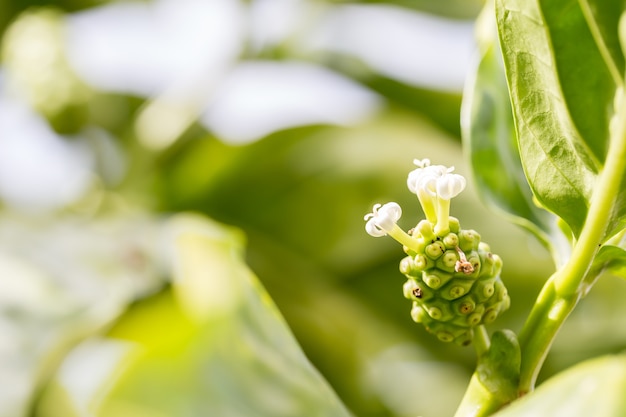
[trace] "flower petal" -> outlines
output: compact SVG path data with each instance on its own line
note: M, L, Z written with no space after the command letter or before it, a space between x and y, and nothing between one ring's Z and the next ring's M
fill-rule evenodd
M387 233L376 225L375 220L376 219L372 218L366 224L365 228L367 233L372 236L374 237L378 237L385 236Z
M452 174L448 173L437 180L436 189L437 194L441 199L449 200L459 194L463 191L466 185L466 181L464 177L460 175L456 174Z
M365 216L367 233L376 237L383 236L392 230L401 216L402 212L401 208L396 202L391 202L384 205L376 204L373 208L373 212Z

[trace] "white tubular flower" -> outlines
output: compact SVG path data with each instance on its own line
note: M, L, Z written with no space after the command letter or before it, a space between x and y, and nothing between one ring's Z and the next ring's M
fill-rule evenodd
M453 174L449 172L440 177L437 181L436 190L438 197L442 199L449 200L454 197L455 197L463 191L466 185L466 181L464 177L458 174Z
M449 233L449 218L450 202L451 198L455 197L463 191L466 185L466 181L464 177L458 174L453 174L452 172L454 168L450 167L441 177L437 179L437 184L436 186L438 199L437 200L437 222L434 229L436 235L443 235Z
M364 220L366 220L366 232L372 236L377 237L384 236L391 232L402 214L401 208L396 202L391 202L384 205L376 204L373 207L373 212L365 215Z
M410 172L407 179L407 185L410 191L416 194L422 207L427 219L432 223L437 222L437 212L436 208L438 196L438 184L441 178L444 177L454 170L454 167L448 168L442 165L430 165L430 159L416 160L413 161L418 168Z
M429 159L415 160L414 164L418 167L408 174L407 185L410 191L416 194L428 221L433 225L434 233L439 236L443 236L449 232L449 216L450 200L464 190L466 183L465 177L453 173L455 167L446 167L442 165L431 165ZM367 214L363 219L367 221L365 228L368 234L375 237L389 235L408 248L417 252L422 243L399 228L397 223L402 213L400 206L393 201L384 205L378 204L374 205L372 213Z
M389 235L397 241L412 250L418 251L419 247L419 242L414 238L406 233L396 223L400 219L402 212L401 208L396 202L391 202L384 205L378 204L374 204L372 213L367 214L364 218L367 222L365 228L368 234L375 237Z
M437 178L445 174L449 169L441 165L430 165L430 160L428 159L419 160L415 159L413 162L418 168L410 172L407 179L407 186L411 192L417 194L428 181L425 181L426 178Z
M419 160L415 158L413 162L418 168L410 172L407 179L407 186L411 192L417 194L417 189L418 183L424 172L426 168L430 166L430 160L428 159Z
M442 165L431 165L429 159L416 160L413 161L417 168L409 173L407 180L407 185L410 191L416 194L428 221L436 225L435 232L440 235L448 233L449 227L449 215L450 199L462 192L466 185L466 181L464 177L457 174L453 174L454 167L446 167Z

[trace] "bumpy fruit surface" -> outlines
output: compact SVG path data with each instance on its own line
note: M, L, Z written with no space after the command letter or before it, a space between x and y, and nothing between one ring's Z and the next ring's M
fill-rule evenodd
M424 220L413 229L412 236L420 241L420 251L408 251L408 255L400 262L400 270L408 279L403 288L405 297L413 301L411 313L413 320L423 324L428 331L444 342L454 342L460 345L469 345L473 338L473 330L477 325L491 323L510 306L510 299L500 276L502 261L499 256L491 253L488 245L480 241L480 236L475 230L464 230L460 228L458 220L450 217L450 232L442 236L435 236L432 223Z

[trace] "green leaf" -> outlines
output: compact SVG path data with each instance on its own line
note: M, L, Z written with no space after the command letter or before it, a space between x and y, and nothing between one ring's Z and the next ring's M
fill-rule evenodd
M495 415L499 417L516 417L520 416L547 417L620 417L626 415L626 398L624 394L626 390L626 355L622 354L618 356L606 356L581 363L552 378L539 387L535 392L529 394Z
M623 0L581 0L579 3L582 10L588 23L599 50L607 63L608 68L616 79L620 79L625 70L625 65L624 58L620 44L618 33L619 20L625 6Z
M568 256L570 245L557 226L557 217L534 204L532 193L524 174L517 145L513 115L500 51L495 30L495 19L491 16L492 7L487 6L478 22L479 29L483 35L479 40L480 54L474 69L474 76L467 82L464 96L462 118L464 144L470 156L474 181L481 197L490 208L505 215L511 221L523 227L535 235L552 254L558 264Z
M476 371L478 378L487 388L490 392L495 393L503 399L509 399L514 397L517 393L517 385L519 381L519 375L521 359L520 347L515 333L509 330L501 330L495 332L492 337L490 349L479 360Z
M561 217L578 237L584 222L596 177L604 159L608 141L608 122L613 112L612 103L618 80L614 79L593 35L578 2L574 0L544 1L496 0L496 15L513 108L522 164L533 192L539 202L549 210Z
M71 353L52 382L45 391L38 407L37 416L56 416L89 415L110 417L213 416L350 416L348 412L329 386L307 360L273 303L256 278L242 261L242 238L238 232L225 229L199 216L184 215L174 219L167 240L168 251L173 257L174 273L173 288L141 302L125 314L104 339L92 339Z
M477 366L464 397L454 417L472 416L477 417L488 416L517 397L517 391L521 360L519 344L515 333L509 330L499 330L492 335L490 349L479 357Z
M604 39L594 36L588 23L596 23L596 20L587 21L579 4L587 4L576 0L561 0L557 2L541 0L539 3L551 44L552 54L565 104L576 129L587 148L581 147L576 151L583 155L589 151L593 159L600 162L604 161L608 145L608 124L613 112L613 100L617 85L622 82L620 73L611 73L610 67L614 67L612 60L607 62L600 49L600 43L604 45ZM612 35L617 38L617 31Z
M594 261L594 264L592 268L597 269L596 268L604 272L608 272L614 275L626 278L626 250L617 246L605 245L600 250Z
M587 281L593 282L597 277L604 273L608 273L615 276L626 278L626 231L623 231L600 248L594 259L591 267L587 274Z

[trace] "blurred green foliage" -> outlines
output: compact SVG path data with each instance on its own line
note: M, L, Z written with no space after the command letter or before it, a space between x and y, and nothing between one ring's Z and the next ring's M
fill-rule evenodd
M625 370L624 356L612 355L589 360L575 366L559 375L542 386L531 396L523 398L520 402L496 414L500 417L524 415L543 416L565 415L572 416L585 416L591 414L595 416L610 416L621 415L626 405L623 398L624 386L623 374Z
M246 59L273 57L302 59L333 70L377 94L383 105L366 119L346 125L308 124L281 129L249 143L234 143L211 131L196 118L166 147L154 149L137 138L137 120L154 98L90 87L88 98L53 114L40 111L47 123L69 143L79 143L92 151L95 159L90 185L77 200L50 211L33 213L5 202L0 217L0 329L7 329L0 350L0 382L16 388L0 395L0 417L88 415L116 416L287 415L306 406L298 415L343 416L381 417L422 415L431 417L452 415L475 366L474 351L440 343L409 318L410 303L402 297L401 250L392 241L371 239L363 230L363 216L376 202L397 201L407 209L400 223L408 229L423 217L417 201L406 189L406 177L414 159L427 157L437 163L456 166L456 172L470 176L459 135L461 93L412 84L379 72L348 56L299 55L280 44L272 51L246 52ZM494 326L518 330L541 286L553 268L545 250L531 237L487 210L471 185L452 207L452 214L477 231L504 260L503 278L511 295L512 307ZM607 279L576 312L555 347L546 368L545 377L585 357L624 349L626 336L618 320L625 308L618 295L625 282ZM103 1L16 1L0 0L0 28L5 29L38 6L52 6L60 19L108 3ZM455 19L475 19L482 2L452 0L447 2L363 1L362 5L394 6L411 13L423 11ZM168 251L182 243L168 231L175 213L194 212L206 217L187 227L199 236L210 223L219 237L175 255ZM181 292L180 269L189 255L200 280L214 268L227 268L214 275L226 284L207 288L201 281ZM246 298L236 309L222 314L209 311L230 293ZM107 132L112 142L94 140L93 128ZM231 251L245 251L245 260L261 284ZM115 174L115 154L125 162L123 175ZM332 8L346 2L302 2ZM230 250L213 246L217 238L230 242ZM79 76L68 69L57 76L77 80ZM226 232L207 218L236 228ZM55 78L41 89L51 89L63 80ZM2 72L13 64L4 52ZM237 2L243 9L257 2ZM3 51L10 46L3 34ZM81 383L80 374L93 375ZM575 343L584 337L589 343Z

